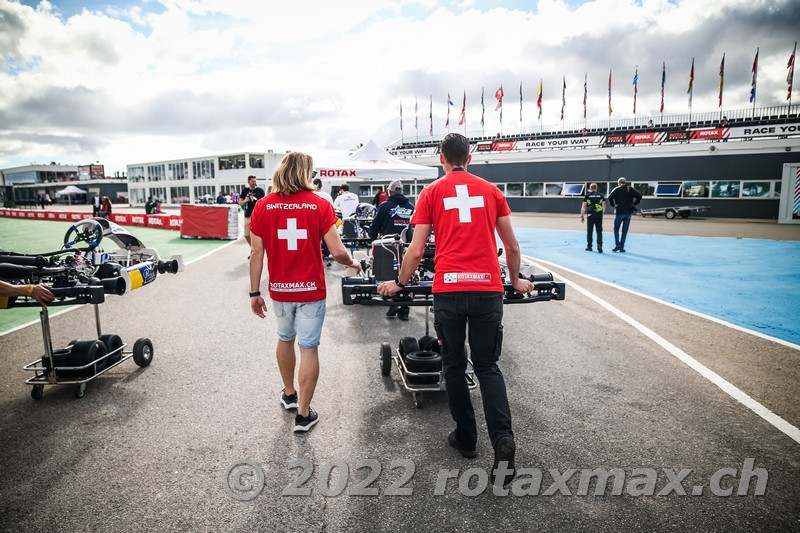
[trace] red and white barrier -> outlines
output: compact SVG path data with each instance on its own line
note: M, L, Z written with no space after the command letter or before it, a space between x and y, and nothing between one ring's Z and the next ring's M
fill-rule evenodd
M178 215L147 215L128 213L113 213L108 217L111 221L124 226L134 226L176 230L181 230L182 217ZM86 212L50 211L0 208L0 217L9 218L18 218L36 220L49 220L70 222L91 218L91 214Z

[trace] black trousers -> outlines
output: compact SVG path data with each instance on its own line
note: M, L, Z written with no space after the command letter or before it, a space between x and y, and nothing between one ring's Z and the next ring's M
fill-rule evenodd
M586 219L587 237L587 246L591 248L593 239L593 228L596 228L597 236L597 244L600 249L603 243L602 230L603 232L602 223L602 215L595 215L589 214Z
M451 292L434 294L434 326L442 342L443 370L449 406L456 425L456 434L462 446L471 447L477 443L477 431L474 411L465 375L467 364L465 345L468 325L470 350L476 376L479 382L488 432L493 446L499 438L506 436L513 437L510 408L503 376L497 364L501 352L503 333L502 319L503 313L503 293L475 292Z

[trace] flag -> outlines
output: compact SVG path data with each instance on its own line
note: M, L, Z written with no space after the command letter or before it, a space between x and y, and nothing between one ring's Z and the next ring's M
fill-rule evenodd
M484 89L482 86L481 95L481 106L482 110L481 115L481 125L482 127L485 125L484 114L485 116L484 96Z
M541 119L542 115L542 108L543 88L542 81L540 78L540 84L538 89L537 98L538 118Z
M465 121L465 116L466 96L465 91L464 91L462 104L462 108L460 118L458 125L464 125Z
M787 66L788 71L787 76L788 91L786 100L791 100L792 89L793 83L793 77L795 62L795 58L797 42L795 42L794 49L789 59Z
M687 94L689 94L689 105L691 108L692 100L693 89L694 73L694 58L693 58L691 66L689 82L688 87Z
M403 114L402 101L401 99L400 106L400 122L401 136L402 138L403 126Z
M665 81L666 77L665 68L665 62L662 62L662 67L661 90L661 96L660 113L664 114L663 113L664 109L664 101Z
M496 91L495 96L498 101L495 110L500 110L500 124L502 124L502 119L503 115L502 110L502 99L504 95L504 93L502 85L501 85L499 89Z
M638 65L637 65L635 70L635 74L633 78L632 84L634 88L633 110L633 114L636 115L636 105L638 90Z
M583 106L583 116L585 120L587 116L587 105L588 87L587 83L588 77L588 73L585 73L584 89Z
M562 86L562 99L561 118L559 118L563 121L564 120L565 104L565 94L566 88L565 77L562 76L563 85Z
M449 106L453 106L454 104L450 96L449 92L448 91L447 99L447 103Z
M519 90L520 98L520 110L519 119L521 123L523 120L522 114L523 106L523 95L522 82L520 82L520 92Z
M429 110L429 134L432 138L433 136L433 129L432 108L432 94L429 94L430 101Z
M756 98L757 78L758 60L759 50L757 47L757 51L754 60L751 72L752 74L751 88L749 102L754 103Z
M721 109L723 98L724 74L725 54L724 53L720 64L719 77L719 85L718 104Z
M448 91L447 100L447 111L445 127L449 129L449 126L450 106L454 105L450 96L449 92Z
M611 91L612 75L612 71L611 68L609 72L608 87L608 112L610 118L612 113L611 96Z
M416 97L415 98L415 129L418 130L418 121L417 117L418 109L418 101Z

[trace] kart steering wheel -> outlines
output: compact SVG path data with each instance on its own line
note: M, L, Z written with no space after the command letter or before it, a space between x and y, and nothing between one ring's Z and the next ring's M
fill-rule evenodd
M91 220L83 220L73 225L72 225L65 235L64 240L64 248L69 249L74 247L79 243L84 242L89 245L83 251L90 251L97 247L103 236L103 228L97 221Z

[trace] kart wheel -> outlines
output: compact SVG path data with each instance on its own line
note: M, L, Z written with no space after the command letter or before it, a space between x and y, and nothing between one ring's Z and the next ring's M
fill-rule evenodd
M681 217L685 219L690 217L691 212L689 211L681 211L680 214Z
M389 344L385 342L381 344L380 355L380 364L381 374L385 376L389 375L391 370L391 348Z
M416 351L406 355L405 360L409 372L440 372L442 369L442 357L438 353L431 351Z
M401 356L414 352L419 351L420 347L416 339L412 337L404 337L400 339L399 347L399 351Z
M425 351L431 351L435 352L440 353L440 347L438 339L436 337L428 335L420 337L418 341L419 349Z
M121 348L123 344L121 337L115 334L108 334L100 336L99 341L105 345L108 353L114 352L116 350L118 351L111 355L104 361L105 363L104 367L114 363L120 360L122 356L122 352Z
M665 211L665 217L670 220L675 218L676 214L675 210L669 209Z
M74 344L69 359L69 366L79 367L89 365L99 358L103 356L107 353L105 345L101 342L97 340L88 340L86 341L79 341ZM91 377L94 373L94 368L90 366L84 369L73 371L69 371L69 375L75 375L82 378Z
M147 338L141 338L135 341L132 352L134 361L138 366L143 368L148 366L152 361L154 351L152 342Z
M31 395L32 399L37 400L41 399L43 397L44 393L44 386L42 385L34 385L31 390Z

